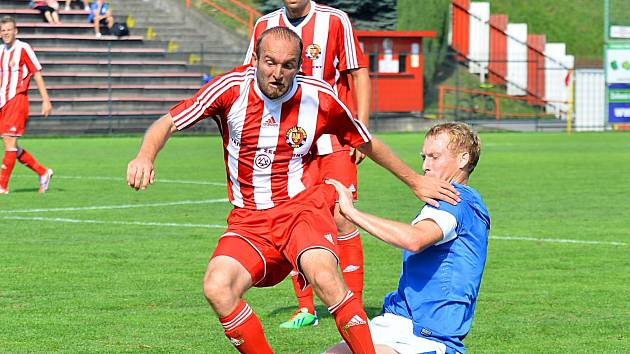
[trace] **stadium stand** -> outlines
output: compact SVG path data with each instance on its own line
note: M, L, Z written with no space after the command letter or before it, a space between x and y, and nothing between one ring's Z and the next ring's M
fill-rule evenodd
M30 87L31 107L30 133L60 134L90 132L143 131L148 124L181 99L190 96L202 85L202 77L210 71L221 72L240 64L247 44L247 40L213 23L208 17L192 12L176 2L165 0L154 0L149 3L143 0L126 0L110 1L114 17L133 25L130 36L119 37L109 36L95 37L93 28L87 21L87 11L60 9L61 25L42 23L39 12L28 7L29 0L3 0L0 4L0 16L10 15L16 18L19 30L18 39L28 42L34 49L43 67L43 74L54 108L52 115L45 120L41 116L41 99L35 86ZM214 129L213 123L200 129Z

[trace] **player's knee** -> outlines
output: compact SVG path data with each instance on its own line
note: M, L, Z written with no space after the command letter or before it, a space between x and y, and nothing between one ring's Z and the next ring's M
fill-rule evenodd
M204 282L203 287L204 295L209 302L214 305L226 300L228 300L233 292L230 286L231 282L225 275L220 272L214 272L208 271L204 278Z
M314 273L311 277L310 281L312 285L315 289L320 289L325 290L332 289L337 287L342 286L341 280L338 273L336 269L330 270L321 270Z

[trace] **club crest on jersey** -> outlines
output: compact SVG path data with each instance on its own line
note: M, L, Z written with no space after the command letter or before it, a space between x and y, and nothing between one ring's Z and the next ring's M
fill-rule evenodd
M298 126L296 126L289 129L286 133L286 142L290 147L295 149L302 147L305 143L307 139L307 134L305 130Z
M272 161L270 157L266 155L262 154L260 155L259 155L255 158L255 162L256 166L262 169L265 169L270 166Z
M317 44L313 43L306 47L305 52L305 54L308 59L315 60L319 58L321 53L321 47Z

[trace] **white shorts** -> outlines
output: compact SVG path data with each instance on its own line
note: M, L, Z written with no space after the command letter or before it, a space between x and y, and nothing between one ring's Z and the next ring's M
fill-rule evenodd
M370 332L371 332L374 345L386 345L401 354L413 354L426 353L445 354L446 346L442 343L434 341L414 335L413 330L413 324L411 320L394 314L386 313L372 319L369 324Z

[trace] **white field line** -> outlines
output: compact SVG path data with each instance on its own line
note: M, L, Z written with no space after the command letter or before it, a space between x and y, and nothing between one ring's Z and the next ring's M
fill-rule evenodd
M73 211L96 210L123 209L153 207L171 206L180 205L207 204L229 202L227 198L214 199L194 201L188 200L173 202L150 203L146 204L131 204L96 206L76 207L54 208L27 209L15 210L0 210L0 214L30 213L54 212L63 211Z
M216 228L224 229L227 225L209 224L170 223L147 222L119 221L88 220L84 219L57 218L39 217L5 216L0 216L0 219L11 220L36 221L62 222L67 223L107 224L122 225L154 226L167 227L205 228L215 229ZM501 236L490 236L490 239L510 241L527 241L540 242L561 243L578 244L601 245L626 246L628 244L621 242L612 242L600 241L582 240L560 239L539 238L531 237Z
M204 185L225 187L227 183L214 182L202 181L182 180L178 180L164 179L156 178L155 183L162 183L183 184ZM54 179L67 179L90 180L100 180L109 181L126 182L125 178L121 177L92 176L65 176L63 175L59 176L55 173ZM18 174L13 177L33 177L32 175L28 175Z
M626 246L628 245L622 242L604 241L580 240L564 239L542 238L529 237L511 236L490 236L489 239L512 241L531 241L540 242L559 243L580 244L603 245Z
M48 221L52 222L75 223L98 224L130 225L147 226L174 227L201 228L218 228L225 229L226 225L202 224L174 223L147 222L129 221L114 221L92 220L81 219L59 218L37 217L6 216L5 216L1 219L29 221Z

